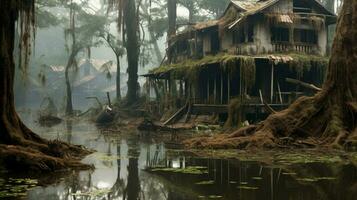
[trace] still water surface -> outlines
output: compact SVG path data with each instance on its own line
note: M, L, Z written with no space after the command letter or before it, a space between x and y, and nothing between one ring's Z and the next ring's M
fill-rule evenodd
M124 133L104 133L88 122L65 122L57 126L49 128L41 128L30 122L30 127L42 136L48 139L58 139L76 144L83 145L98 152L85 158L83 162L95 165L95 170L76 173L61 179L58 183L43 187L38 186L31 189L20 198L34 200L92 200L96 199L105 200L123 199L162 200L225 199L234 199L251 200L255 199L272 200L312 200L319 199L344 200L357 199L357 173L356 162L344 158L345 156L326 156L313 160L303 154L295 154L277 153L272 156L275 158L257 159L253 154L237 159L222 159L205 156L200 157L177 150L168 150L164 143L156 142L149 138L139 138L135 130L128 136L120 136ZM357 158L354 154L347 156Z

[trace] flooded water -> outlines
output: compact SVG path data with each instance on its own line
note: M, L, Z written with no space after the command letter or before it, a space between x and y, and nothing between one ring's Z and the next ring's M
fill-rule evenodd
M357 191L357 169L353 159L357 161L357 156L353 153L342 156L321 156L313 158L305 152L301 154L293 153L274 153L268 158L261 157L251 154L233 159L219 159L220 156L202 156L178 150L169 150L165 144L156 142L149 138L144 139L139 137L135 130L131 133L116 133L104 133L91 124L84 122L64 122L63 124L50 128L41 128L31 122L30 126L42 136L49 139L58 139L76 144L80 144L97 151L97 152L85 158L83 162L95 165L95 170L91 171L74 172L70 175L60 179L58 183L43 187L36 185L36 180L29 181L16 179L12 181L8 178L0 178L0 194L16 192L10 188L22 181L29 189L24 190L9 198L13 200L17 198L35 200L43 199L50 200L67 200L96 199L104 200L125 199L134 200L138 199L165 200L222 199L234 199L251 200L255 199L274 200L311 200L320 199L343 200L356 199ZM235 151L229 151L234 155Z

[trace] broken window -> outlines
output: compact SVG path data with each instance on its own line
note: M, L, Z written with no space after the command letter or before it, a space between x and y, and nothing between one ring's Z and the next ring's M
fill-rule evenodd
M312 11L311 5L307 2L304 0L293 0L293 12L296 13L311 13Z
M289 30L288 28L280 27L273 27L272 30L272 36L271 41L274 42L289 42L289 36L290 38Z
M234 30L233 33L233 40L234 44L239 44L247 42L254 42L254 26L250 24L246 25L248 26L243 26L238 29Z
M215 53L219 51L220 47L220 42L219 38L218 31L216 31L212 33L211 36L211 52Z
M245 42L245 31L243 26L242 28L236 29L233 31L233 43L236 44L240 44Z
M317 44L318 38L317 39L317 34L315 30L303 29L295 29L294 32L294 42L306 43L313 44Z

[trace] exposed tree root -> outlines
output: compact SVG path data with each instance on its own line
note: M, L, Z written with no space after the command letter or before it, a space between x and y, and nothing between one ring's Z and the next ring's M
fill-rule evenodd
M91 166L87 165L81 163L79 157L75 158L67 156L61 157L51 156L40 151L33 149L29 147L16 146L12 145L0 145L0 159L7 169L16 170L37 171L41 172L48 171L54 171L63 169L68 168L85 170L91 168Z
M1 126L4 127L0 144L0 162L3 167L12 170L27 170L35 172L40 171L54 171L69 168L83 170L92 168L91 166L81 163L80 160L85 156L92 152L80 146L73 145L59 141L48 141L40 137L27 128L20 120L16 114L12 119L11 124L8 120L3 120L7 123L0 123Z

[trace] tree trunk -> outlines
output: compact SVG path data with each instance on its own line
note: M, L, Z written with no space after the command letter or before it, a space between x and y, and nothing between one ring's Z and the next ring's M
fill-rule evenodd
M169 25L168 30L168 38L173 35L175 35L176 31L176 27L177 9L177 0L167 0L168 16Z
M62 168L69 167L81 167L88 168L88 166L84 165L79 162L79 158L89 153L81 148L57 141L52 142L41 138L26 127L22 122L15 111L13 86L14 82L15 67L13 58L15 21L18 20L19 12L25 12L20 16L30 16L31 9L26 9L19 3L12 1L1 1L0 8L2 15L0 19L0 41L1 45L0 52L0 67L1 65L0 76L0 128L1 132L0 137L0 161L1 165L12 170L34 170L51 171ZM27 4L31 4L29 1Z
M329 26L328 27L328 51L330 54L331 49L334 36L334 34L336 29L336 25L331 25ZM326 4L325 4L327 8L330 12L335 13L335 0L326 0Z
M126 45L128 65L128 70L127 68L128 76L128 84L127 103L131 104L137 101L138 95L138 62L139 56L138 31L138 21L137 17L136 12L135 0L127 0L124 11L124 18L126 30Z
M73 111L72 96L72 91L69 78L69 70L72 65L75 58L75 54L76 54L73 49L71 53L71 54L67 63L67 65L65 69L65 74L66 92L66 115L70 116L73 115Z
M343 147L356 146L357 142L357 130L356 126L357 122L357 64L357 0L345 0L338 20L337 27L327 74L327 78L323 86L322 91L318 93L313 97L302 97L292 104L288 109L269 116L265 121L258 125L239 130L225 138L218 141L216 138L211 138L204 141L198 139L188 142L188 146L206 146L221 147L228 143L238 148L255 147L273 147L286 145L286 141L280 138L293 138L295 142L293 145L299 145L302 140L314 138L316 145L324 145L338 148Z
M153 50L156 56L157 62L160 64L162 61L162 55L159 47L158 42L155 36L154 32L153 27L149 25L148 28L149 33L151 42L152 43L154 48ZM143 11L145 15L143 16L147 16L149 19L146 20L149 21L150 21L150 13L148 12L150 8L149 7L147 4L142 4L141 6Z
M121 77L120 70L121 72L120 60L120 56L118 55L116 55L117 68L116 83L116 98L118 102L121 98L121 79L120 75Z

